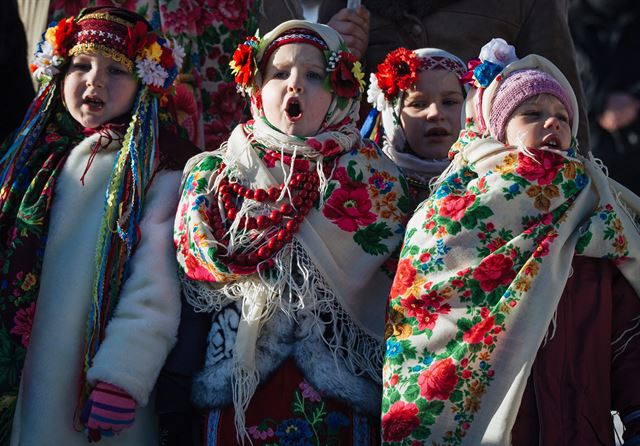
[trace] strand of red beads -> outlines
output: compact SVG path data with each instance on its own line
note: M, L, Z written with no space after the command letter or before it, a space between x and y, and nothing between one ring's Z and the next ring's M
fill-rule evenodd
M273 204L273 209L267 214L240 218L239 227L247 231L259 230L267 236L265 242L252 251L227 254L228 263L249 272L262 268L274 266L273 257L289 242L298 231L301 223L313 207L319 196L318 188L320 183L317 172L308 170L309 163L305 160L294 160L294 172L289 183L289 190L292 191L290 202L277 205L278 200L285 187L284 183L265 189L247 187L226 177L220 183L214 202L221 201L225 214L214 211L211 216L215 239L226 247L228 243L228 230L237 217L238 210L244 200L253 200L257 202ZM221 163L218 171L220 175L224 169L225 164ZM277 152L268 154L276 159L280 159ZM290 159L281 161L290 165ZM299 164L295 161L305 161Z

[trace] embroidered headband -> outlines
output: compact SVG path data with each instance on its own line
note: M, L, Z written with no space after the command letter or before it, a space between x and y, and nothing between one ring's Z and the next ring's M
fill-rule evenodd
M50 24L37 48L33 61L30 67L35 78L42 83L48 81L61 72L63 66L72 56L80 54L98 54L109 57L122 65L154 93L168 93L177 77L185 55L184 49L175 41L166 39L150 29L149 25L141 16L118 8L105 7L85 8L77 17L70 17Z
M132 43L129 34L129 30L134 24L119 17L106 13L92 13L78 19L77 24L76 42L69 52L70 56L81 54L99 54L110 58L120 63L127 68L129 72L133 72L133 65L134 61L130 49ZM144 31L149 31L148 27L144 22L140 22L145 29Z
M302 43L311 45L323 52L329 49L326 43L319 35L311 30L303 28L293 28L287 30L274 39L264 51L260 64L260 70L262 73L271 55L280 47L287 44Z
M541 94L550 94L557 98L563 105L568 113L570 122L572 121L574 112L572 108L570 99L558 81L548 73L532 69L514 71L500 84L495 93L490 113L489 125L491 133L500 141L504 142L506 128L508 120L517 107L528 99Z

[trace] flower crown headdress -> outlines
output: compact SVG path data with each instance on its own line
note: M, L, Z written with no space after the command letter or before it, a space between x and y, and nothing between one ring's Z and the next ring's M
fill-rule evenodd
M379 111L384 111L388 106L395 107L400 97L400 93L408 91L414 87L418 79L418 74L422 71L440 68L454 73L460 78L466 74L467 70L463 63L444 51L435 49L436 55L420 56L414 51L401 47L387 54L382 63L377 66L377 70L370 75L370 83L367 95L368 102L372 104Z
M342 42L338 51L332 51L311 29L289 29L273 40L261 39L258 35L247 37L244 42L238 45L229 64L240 94L252 96L261 82L261 69L276 48L288 43L308 43L320 49L324 54L326 65L325 88L334 93L341 99L346 100L356 98L364 91L364 77L361 64Z
M182 65L185 54L184 50L176 41L166 39L151 30L145 21L139 20L134 23L114 14L102 11L83 13L76 17L70 17L50 24L38 45L33 61L30 66L33 76L41 83L48 82L58 74L71 56L79 54L100 54L111 58L120 63L154 93L162 94L170 91Z

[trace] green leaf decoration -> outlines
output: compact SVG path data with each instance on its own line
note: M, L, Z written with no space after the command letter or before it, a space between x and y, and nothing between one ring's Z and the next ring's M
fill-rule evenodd
M404 399L409 402L413 402L414 401L418 398L420 391L420 387L417 385L410 385L406 390L404 394Z
M450 395L449 399L451 402L456 403L462 401L463 397L463 395L461 391L459 390L454 390Z
M461 231L461 226L460 222L449 220L445 225L445 227L447 231L450 235L454 235Z
M411 341L407 340L403 340L399 342L402 347L404 356L408 359L415 359L417 354L416 347L412 345Z
M592 239L593 235L591 231L587 231L586 233L581 236L577 242L576 247L576 253L579 254L583 254L585 249L588 245Z
M354 241L361 246L364 251L372 255L380 255L387 254L389 251L388 247L381 241L391 237L393 233L385 222L379 222L370 225L357 231L354 236Z
M350 160L347 167L347 172L349 176L353 181L358 182L362 182L363 177L363 173L361 172L356 172L354 168L354 166L358 163L354 160Z
M457 325L459 329L466 332L467 331L473 326L473 322L469 319L462 317L457 321ZM452 343L456 344L456 340L452 340L447 344L447 348L448 350Z
M431 433L430 429L423 424L422 423L411 433L411 437L419 440L423 440L428 438L431 434ZM432 422L428 424L433 424L433 422Z
M207 190L208 181L207 178L202 177L198 179L196 183L197 185L194 191L196 193L205 193Z
M407 213L411 211L412 205L412 201L408 196L404 195L398 199L397 205L399 209L403 212Z

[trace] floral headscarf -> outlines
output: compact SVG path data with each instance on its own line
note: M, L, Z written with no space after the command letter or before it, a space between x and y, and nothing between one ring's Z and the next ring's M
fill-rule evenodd
M472 114L452 151L452 164L429 199L420 206L409 223L399 265L390 296L386 334L387 346L383 371L382 435L384 444L411 445L415 441L438 445L509 444L512 429L532 364L552 318L570 272L573 255L611 258L636 291L640 291L640 236L635 222L640 210L640 199L607 177L597 164L576 154L575 149L564 151L532 148L526 152L504 144L488 136L483 137ZM510 71L530 68L543 69L564 85L565 79L549 61L533 54L499 69L483 87L481 70L472 79L478 83L488 105L496 86ZM469 110L473 112L477 104L472 98ZM480 108L487 119L489 106Z
M450 71L460 78L466 74L467 68L463 61L456 56L446 51L436 48L424 48L411 51L404 48L400 48L390 53L371 75L367 95L367 99L380 114L384 135L383 150L409 177L427 183L431 178L439 176L449 163L448 159L438 160L424 160L407 151L406 138L400 119L403 100L406 92L415 87L419 72L436 69Z

